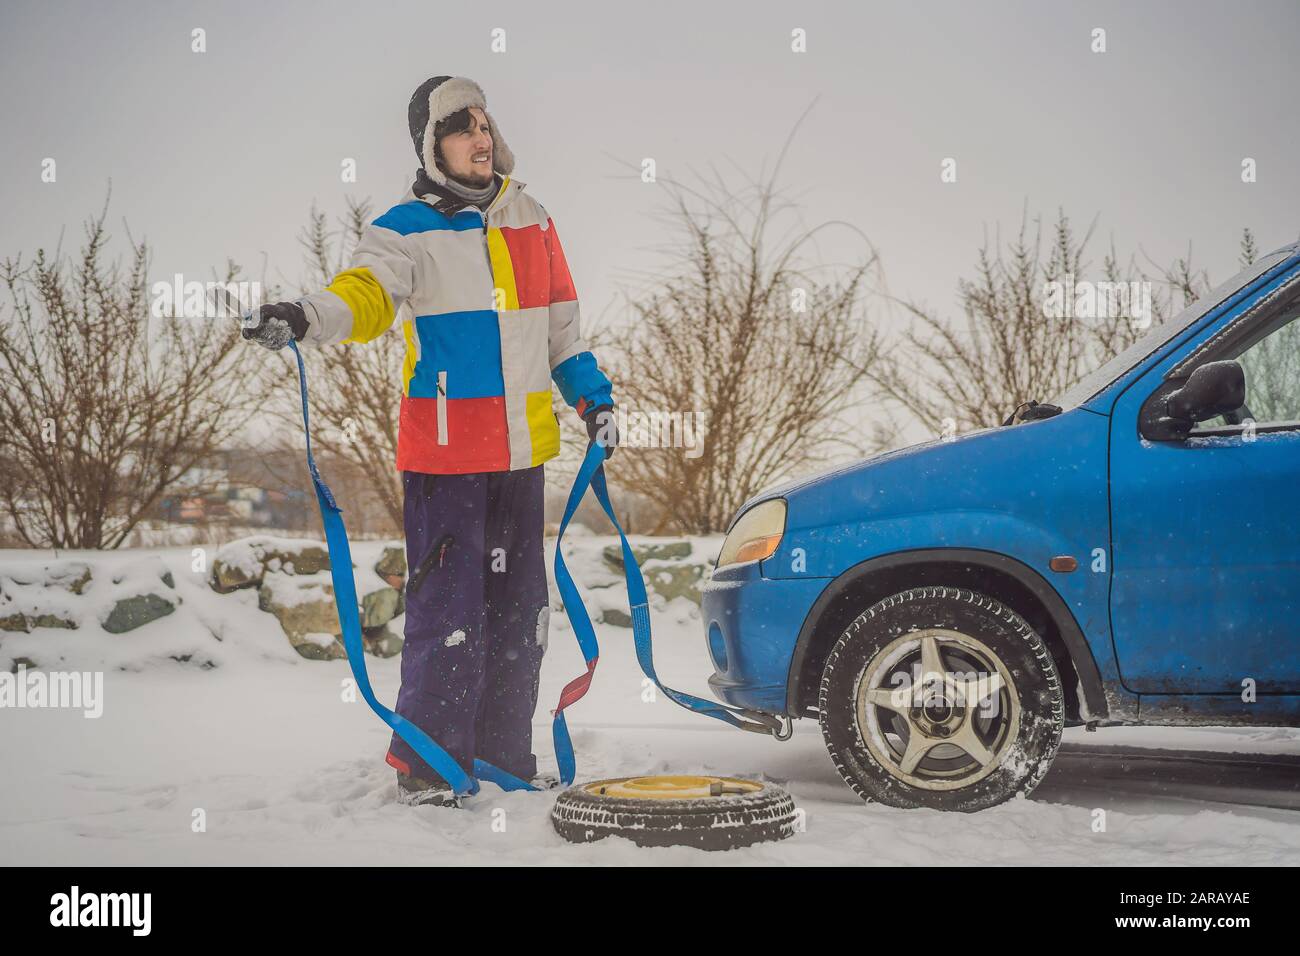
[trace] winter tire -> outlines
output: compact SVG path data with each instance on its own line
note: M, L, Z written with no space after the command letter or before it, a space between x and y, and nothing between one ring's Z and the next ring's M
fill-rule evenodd
M690 776L653 776L602 780L569 788L558 797L551 815L556 832L573 843L591 842L611 836L622 836L641 846L691 846L706 850L726 850L789 837L795 830L796 810L789 793L772 784L731 778Z
M882 599L853 621L834 645L824 666L819 695L820 726L830 755L843 780L864 800L905 808L977 811L1032 791L1046 773L1060 743L1064 715L1061 683L1047 645L1018 614L988 596L967 589L923 586Z

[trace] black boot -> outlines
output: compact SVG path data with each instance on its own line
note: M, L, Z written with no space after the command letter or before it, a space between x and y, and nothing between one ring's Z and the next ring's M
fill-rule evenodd
M409 806L426 805L460 807L460 798L444 780L428 780L404 774L399 771L397 775L398 787L397 797L399 802Z

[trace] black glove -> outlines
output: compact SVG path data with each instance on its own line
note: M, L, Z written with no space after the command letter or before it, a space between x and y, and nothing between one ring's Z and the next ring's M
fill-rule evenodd
M286 346L291 338L300 342L306 334L308 323L303 308L296 302L282 302L260 306L244 317L243 339L254 341L268 349L279 350Z
M586 411L583 416L591 442L595 443L598 435L602 438L606 449L604 458L609 459L618 443L618 435L613 404L602 404Z

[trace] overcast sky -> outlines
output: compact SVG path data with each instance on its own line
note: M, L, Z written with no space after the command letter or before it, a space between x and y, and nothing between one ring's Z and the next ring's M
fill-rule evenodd
M986 226L1015 227L1023 205L1050 215L1059 205L1081 222L1099 214L1102 234L1166 262L1193 241L1196 259L1219 279L1231 272L1241 226L1251 225L1267 250L1300 235L1300 2L1221 3L616 3L24 2L5 0L0 12L0 256L54 244L65 227L71 245L112 180L112 221L152 240L155 277L205 278L229 256L295 285L303 273L297 236L312 203L341 213L346 195L369 196L384 208L399 197L418 165L405 123L409 93L431 74L467 75L478 81L517 159L516 174L557 219L586 315L616 324L619 280L654 263L648 250L663 239L662 224L649 216L663 190L628 174L625 164L653 156L661 175L689 177L692 170L769 167L792 124L817 99L787 158L783 183L801 197L805 222L845 218L878 246L892 293L952 309L956 278L968 271ZM859 248L848 232L822 247L829 258L851 257ZM958 160L956 184L939 181L944 157ZM1242 158L1257 160L1258 182L1241 183ZM358 183L340 182L340 162L356 159ZM793 28L807 30L807 53L790 52ZM1091 30L1105 28L1107 53L1091 53ZM206 30L207 53L190 52L194 28ZM57 160L57 183L41 182L41 163ZM491 52L493 28L505 30L506 53Z

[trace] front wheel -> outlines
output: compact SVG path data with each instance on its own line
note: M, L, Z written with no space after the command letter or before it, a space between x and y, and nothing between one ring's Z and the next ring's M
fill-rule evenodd
M819 697L820 724L827 747L840 775L861 798L897 807L973 811L994 806L1018 794L1029 794L1047 771L1059 745L1064 719L1063 696L1059 677L1047 645L1020 616L992 598L967 589L923 586L881 600L853 621L832 648L823 671Z

